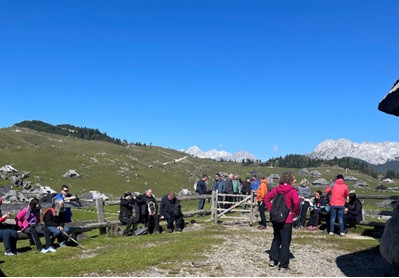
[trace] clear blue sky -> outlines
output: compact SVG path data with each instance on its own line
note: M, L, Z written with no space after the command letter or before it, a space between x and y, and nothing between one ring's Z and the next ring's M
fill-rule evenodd
M399 0L371 1L220 1L216 0L186 1L27 1L5 0L0 2L0 96L2 100L0 111L0 127L7 127L24 120L40 120L53 124L69 123L77 126L97 128L111 136L134 142L143 142L176 149L186 149L196 144L205 151L214 148L234 152L245 150L264 160L281 155L310 153L322 140L345 138L359 142L399 141L399 118L377 111L378 104L399 77Z

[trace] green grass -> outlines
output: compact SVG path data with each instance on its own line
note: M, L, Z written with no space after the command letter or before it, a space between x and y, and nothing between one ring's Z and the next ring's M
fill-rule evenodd
M58 248L58 252L51 254L40 254L35 248L31 251L21 253L17 256L13 257L5 257L1 269L8 276L43 276L47 277L52 276L69 276L92 275L97 274L101 276L106 276L110 273L121 276L126 273L143 270L153 266L167 271L171 271L171 276L176 269L173 267L173 263L179 263L197 260L200 258L202 253L218 241L206 230L176 234L164 234L134 237L120 237L98 236L98 232L93 231L89 233L91 239L80 242L89 251L84 251L78 247L62 248ZM28 240L18 241L18 248L28 248ZM213 230L217 230L221 227L214 226ZM3 247L1 247L0 252L4 252Z

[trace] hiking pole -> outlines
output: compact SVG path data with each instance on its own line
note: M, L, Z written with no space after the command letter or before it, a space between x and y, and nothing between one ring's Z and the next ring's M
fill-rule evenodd
M72 235L68 235L66 232L62 231L63 234L68 237L68 241L69 239L72 240L74 242L80 247L85 250L88 250L85 248L74 239L70 236Z

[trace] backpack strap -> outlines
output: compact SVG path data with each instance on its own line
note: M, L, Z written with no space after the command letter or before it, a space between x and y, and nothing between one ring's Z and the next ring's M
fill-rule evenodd
M45 221L45 215L50 211L53 216L55 213L55 209L51 207L49 208L48 208L44 211L43 216L43 221Z

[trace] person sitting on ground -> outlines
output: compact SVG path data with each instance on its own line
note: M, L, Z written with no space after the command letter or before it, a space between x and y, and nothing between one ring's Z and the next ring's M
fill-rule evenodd
M45 225L52 235L53 237L57 239L61 247L65 247L68 237L65 235L69 233L69 227L65 226L66 219L64 209L64 201L60 200L55 200L53 206L50 208L48 208L44 211L43 218Z
M131 192L125 192L123 197L121 197L120 202L120 206L119 221L127 226L123 234L124 236L128 236L133 235L134 231L137 229L137 225L140 221L141 217L140 216L141 212L140 205L143 204L139 201L140 199L136 200L133 196Z
M265 230L267 229L266 224L266 207L264 201L264 197L267 195L268 191L267 183L268 183L267 179L264 177L262 177L261 180L260 184L257 191L256 191L260 217L261 217L261 225L257 228L261 230Z
M346 205L345 209L344 210L344 223L346 229L347 224L354 225L360 223L362 220L362 204L360 200L356 196L355 192L351 191L349 194L349 201Z
M300 198L301 201L300 214L298 217L298 222L297 220L296 227L298 227L298 225L301 230L305 227L305 223L307 215L307 212L310 205L309 199L310 195L310 189L308 185L308 180L304 179L300 182L300 186L298 188L298 194Z
M37 247L40 252L41 253L56 252L56 250L52 247L51 243L51 239L50 232L47 227L40 223L40 210L41 208L38 199L34 198L30 202L28 207L22 209L17 215L15 219L16 223L21 230L23 232L33 239L33 241ZM45 245L44 248L39 238L39 234L43 234L45 238Z
M4 224L4 223L10 215L10 213L6 213L3 215L0 209L0 237L3 241L5 251L4 255L7 256L12 256L17 255L16 247L18 236L18 232L13 229L11 229L8 225ZM2 203L2 198L0 196L0 207Z
M312 231L317 229L317 226L319 222L320 216L326 216L328 212L328 208L326 203L326 199L322 196L322 192L320 191L316 191L315 193L315 197L312 198L311 202L311 206L309 207L310 213L310 218L309 220L307 229L312 230Z
M174 225L174 221L176 221L176 231L178 232L182 232L184 228L185 225L181 208L180 202L176 197L175 193L171 192L163 197L161 203L160 209L161 219L165 218L167 222L168 231L169 233L173 233L175 227Z
M145 225L148 229L149 234L158 233L160 232L159 226L158 205L155 197L152 192L152 188L148 188L150 189L147 189L144 195L140 196L144 201L142 204L142 217Z

